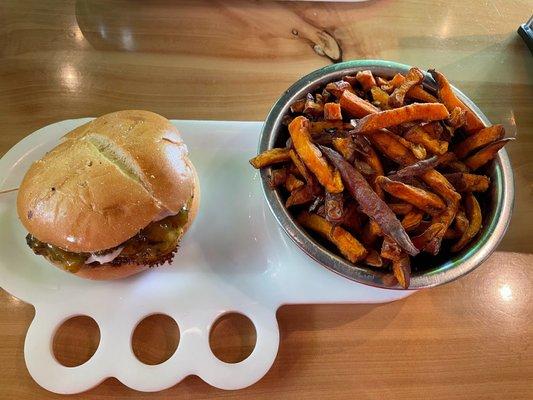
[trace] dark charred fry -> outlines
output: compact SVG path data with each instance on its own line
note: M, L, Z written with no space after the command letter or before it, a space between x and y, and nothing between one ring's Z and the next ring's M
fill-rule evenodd
M352 202L348 202L345 208L340 224L344 227L358 234L362 234L363 228L360 215L356 205Z
M285 162L290 160L289 149L283 148L273 148L262 153L253 158L249 162L254 168L259 169L273 164Z
M269 183L269 185L272 189L279 186L284 185L287 178L287 168L285 167L281 167L283 168L277 169L272 171Z
M342 221L344 210L344 197L342 193L333 194L326 191L325 194L325 204L326 220L333 223L339 223Z
M409 237L394 214L383 200L373 191L364 178L357 170L344 160L340 154L329 148L321 146L322 151L339 171L348 191L359 204L361 211L377 222L384 234L392 238L409 254L416 255L418 252L413 245Z
M315 100L311 94L308 94L306 101L304 106L303 113L310 116L317 117L323 114L324 110L324 106L323 103L316 101Z
M388 175L388 178L392 180L397 180L401 181L403 177L404 178L418 176L424 173L428 170L434 168L439 165L441 160L436 156L423 160L418 161L414 164L409 165L399 170L392 174Z
M496 125L483 129L471 135L457 145L453 150L457 157L461 159L467 156L471 152L491 143L499 140L503 138L505 134L504 126L500 125Z
M514 140L514 138L507 138L492 143L486 146L471 156L464 160L464 164L472 171L476 170L490 161L497 155L498 151L502 148L509 142Z
M362 234L361 239L365 245L369 247L374 245L379 236L382 236L383 234L378 224L373 220L369 220L365 226L364 226Z
M461 192L483 192L487 190L490 184L490 178L486 176L482 175L478 175L466 173L454 173L450 174L445 174L446 179L453 185L456 191Z
M299 113L303 112L305 106L306 100L307 99L299 99L292 103L290 107L290 111L293 113Z

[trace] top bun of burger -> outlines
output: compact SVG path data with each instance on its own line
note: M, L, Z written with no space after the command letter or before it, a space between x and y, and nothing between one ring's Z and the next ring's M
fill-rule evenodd
M93 253L115 248L134 236L151 223L186 210L190 213L183 231L191 224L197 208L199 187L195 170L188 157L188 151L178 131L166 118L148 111L130 110L111 113L100 117L75 129L67 134L59 145L33 164L22 181L17 200L19 218L30 234L41 242L72 253ZM137 262L135 269L142 269Z

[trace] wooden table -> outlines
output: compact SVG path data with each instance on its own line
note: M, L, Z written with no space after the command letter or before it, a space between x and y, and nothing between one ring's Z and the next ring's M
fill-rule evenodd
M518 141L508 147L514 168L517 187L514 217L507 236L495 254L472 274L445 286L415 294L404 301L378 306L350 305L291 306L282 308L278 314L282 338L278 357L270 372L257 384L238 392L225 392L211 387L192 376L170 389L149 395L133 391L112 378L79 398L297 398L490 399L533 398L533 268L533 160L533 57L515 31L533 10L532 0L442 1L375 0L353 4L303 3L256 1L202 1L112 2L79 0L74 2L5 1L0 4L0 155L36 128L61 119L92 116L127 108L149 109L174 119L262 120L277 97L298 77L333 61L363 58L388 59L442 70L481 107L492 121L503 123L509 135L517 135ZM34 384L23 363L23 337L33 315L32 307L3 292L0 297L0 397L8 399L61 398ZM87 323L75 323L58 338L57 348L62 359L73 362L95 349L97 338L85 334ZM238 359L244 347L253 346L253 335L239 322L222 324L215 346L226 359ZM157 321L139 334L140 349L150 358L163 354L172 341L172 333L160 328ZM151 347L142 347L160 331L166 336Z

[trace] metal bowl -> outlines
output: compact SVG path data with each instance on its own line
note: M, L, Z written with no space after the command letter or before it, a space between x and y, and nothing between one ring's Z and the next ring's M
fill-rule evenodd
M502 149L492 164L484 172L491 177L491 190L479 197L484 213L483 228L472 243L461 252L454 254L443 249L438 256L421 255L414 259L410 290L437 286L454 280L478 267L495 249L503 237L510 222L514 198L514 185L511 165L506 151ZM389 78L400 72L405 74L410 66L384 60L355 60L328 66L315 71L297 81L280 97L271 110L262 129L259 145L259 152L276 147L283 146L287 137L286 131L281 124L283 116L288 113L290 104L328 82L341 79L344 75L351 75L361 70L370 70L375 74ZM387 286L383 280L384 275L363 265L352 264L326 248L297 224L286 208L279 192L270 188L268 184L270 168L261 170L262 185L267 202L277 221L293 241L311 257L327 268L351 280L373 286L391 289L400 289L399 285L394 287ZM490 122L474 103L461 92L454 88L459 98L488 126ZM430 76L426 75L423 85L429 91L435 93L436 84Z

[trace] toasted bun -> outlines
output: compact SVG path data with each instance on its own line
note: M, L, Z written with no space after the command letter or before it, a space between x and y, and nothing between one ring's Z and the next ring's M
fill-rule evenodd
M119 265L107 263L96 266L92 266L86 265L74 274L82 278L93 280L110 280L121 279L144 271L150 268L150 266L134 264L121 264ZM183 230L180 240L190 227L192 224L198 212L200 201L200 187L198 178L194 166L188 161L193 172L194 183L194 195L188 215L188 220ZM62 266L53 262L51 263L62 270L63 270Z
M188 152L177 129L164 117L148 111L129 110L107 114L77 128L66 135L62 143L32 165L21 183L17 200L19 218L28 231L42 242L49 243L71 252L95 252L115 247L127 240L163 213L176 214L198 189L194 169L188 158Z

